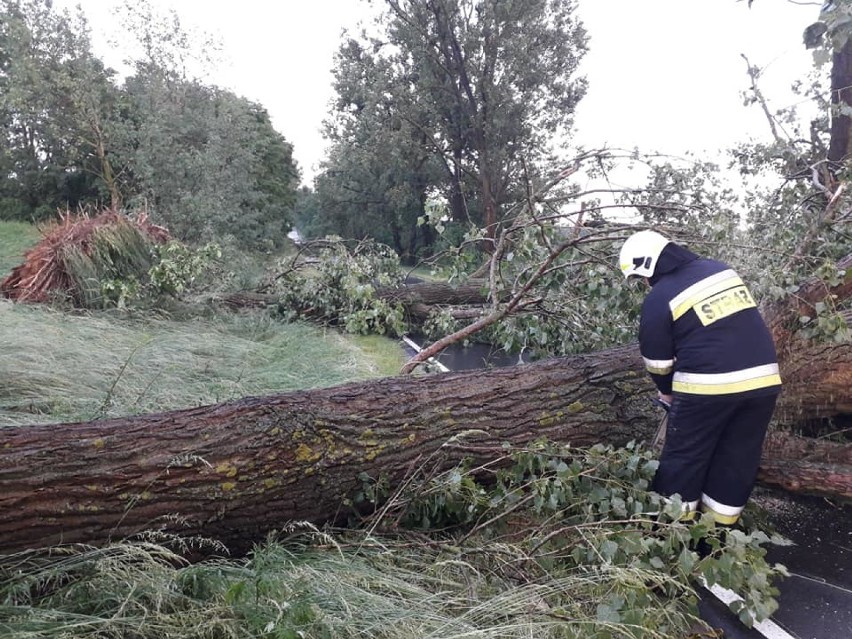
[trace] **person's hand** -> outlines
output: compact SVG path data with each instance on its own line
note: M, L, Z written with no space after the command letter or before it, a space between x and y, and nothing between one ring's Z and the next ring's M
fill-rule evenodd
M669 394L663 394L662 392L658 392L658 396L660 400L660 401L664 402L670 406L673 402L673 395Z

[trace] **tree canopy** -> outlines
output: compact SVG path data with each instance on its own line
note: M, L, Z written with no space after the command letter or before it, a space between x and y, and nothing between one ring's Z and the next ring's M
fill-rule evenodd
M550 165L550 138L571 129L574 108L583 94L586 83L575 75L586 46L586 34L574 15L576 3L547 0L524 2L488 2L481 0L432 0L421 2L387 0L386 9L373 26L373 32L347 38L338 51L334 73L337 98L325 130L332 150L316 185L324 229L350 236L382 236L365 231L380 221L391 234L390 242L402 254L431 246L434 237L417 225L431 196L448 201L448 214L455 223L481 225L493 239L507 203L523 191L523 174L540 172Z
M54 216L57 209L94 205L118 209L145 209L158 223L165 223L175 235L189 241L231 236L240 244L254 246L282 240L290 229L299 176L291 145L275 130L264 107L187 74L185 56L198 48L176 20L160 20L147 2L127 6L124 24L143 45L128 77L121 79L93 53L85 16L54 9L50 0L1 0L0 15L0 219L42 220Z

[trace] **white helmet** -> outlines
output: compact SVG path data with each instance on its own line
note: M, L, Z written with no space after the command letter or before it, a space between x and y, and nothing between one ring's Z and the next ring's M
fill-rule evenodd
M649 277L653 275L660 255L664 248L671 241L653 230L645 230L636 233L625 241L620 251L619 260L620 268L626 279L632 276Z

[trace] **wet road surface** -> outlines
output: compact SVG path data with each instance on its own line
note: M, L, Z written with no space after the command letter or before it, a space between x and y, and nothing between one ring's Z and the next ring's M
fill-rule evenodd
M781 534L795 543L792 547L768 546L768 560L785 565L792 575L779 583L779 609L772 619L797 639L852 639L852 506L834 503L822 498L788 495L779 491L757 489L754 496L755 502L767 511L770 524ZM747 637L750 635L729 633L725 637Z
M702 618L714 628L723 631L725 639L852 639L852 505L843 506L821 498L789 495L781 492L757 488L753 499L768 515L770 526L795 544L791 546L767 546L767 559L772 563L781 563L788 568L791 576L776 584L780 591L779 608L765 628L760 630L745 628L722 602L705 589L699 607Z

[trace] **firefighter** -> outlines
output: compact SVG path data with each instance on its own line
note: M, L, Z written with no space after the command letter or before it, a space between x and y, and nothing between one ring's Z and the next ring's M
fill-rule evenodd
M732 525L738 520L755 483L764 438L781 388L781 382L773 340L746 285L728 264L701 257L652 230L645 230L628 237L621 248L619 262L625 278L641 278L651 286L642 306L639 339L643 361L659 392L660 400L670 404L666 437L652 489L665 496L680 494L688 519L699 509L711 513L717 524Z

